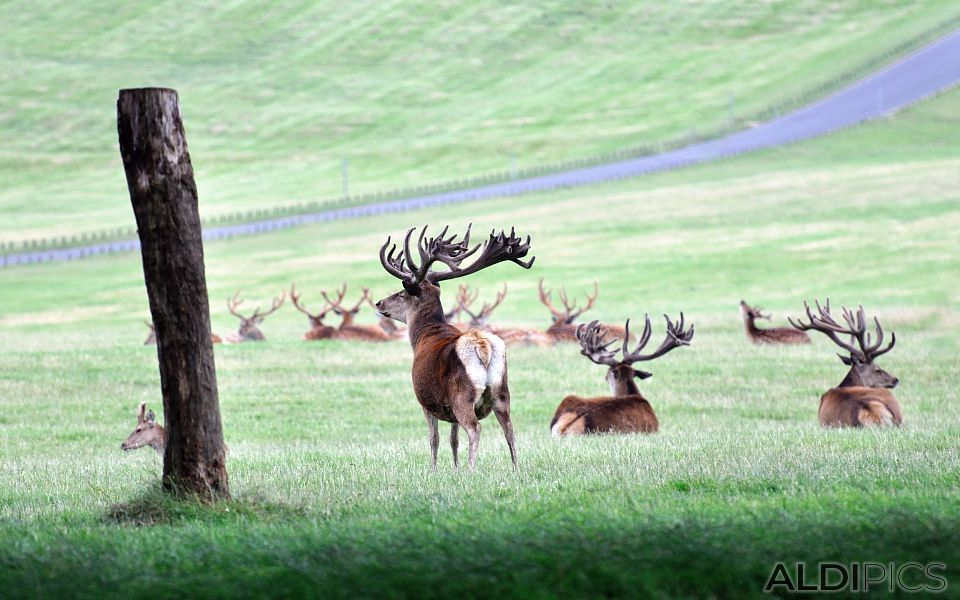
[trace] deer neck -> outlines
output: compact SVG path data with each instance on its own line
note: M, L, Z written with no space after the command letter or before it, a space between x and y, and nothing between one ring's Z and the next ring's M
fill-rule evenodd
M755 320L752 315L744 315L744 323L746 332L749 337L753 337L757 335L761 330L756 327Z
M420 340L424 336L452 329L456 329L451 325L447 324L442 307L438 300L435 302L430 302L420 307L408 320L408 329L409 341L415 350Z
M351 327L354 325L354 317L352 313L344 312L342 318L342 322L341 320L340 328Z
M837 387L871 387L864 383L862 379L855 369L851 368L848 372L846 376Z
M608 375L608 381L611 387L611 390L614 396L619 397L633 395L640 395L640 391L636 383L632 367L626 366L619 366L611 369Z

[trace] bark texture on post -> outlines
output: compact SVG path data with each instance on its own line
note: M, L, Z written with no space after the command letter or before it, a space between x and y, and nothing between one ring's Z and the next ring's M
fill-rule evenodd
M155 88L121 90L117 104L119 145L140 240L144 275L156 336L166 429L168 438L164 455L163 486L174 493L210 500L230 497L214 361L197 192L175 90Z

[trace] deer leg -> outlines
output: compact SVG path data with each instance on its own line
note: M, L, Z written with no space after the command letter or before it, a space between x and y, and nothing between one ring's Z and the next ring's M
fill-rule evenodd
M474 406L475 399L474 394L479 394L479 392L472 392L474 393L463 397L452 403L453 412L459 424L467 432L469 440L468 461L468 467L471 472L474 470L476 461L481 428L475 413Z
M458 436L459 426L456 422L451 424L450 439L450 444L452 452L454 468L459 468L458 459L458 449L459 443Z
M434 471L436 471L439 442L438 419L424 409L424 413L427 421L429 432L429 441L431 453L432 467Z
M500 389L495 391L495 396L493 410L502 428L509 450L514 469L517 470L517 459L514 433L510 416L510 395L507 386L503 385Z

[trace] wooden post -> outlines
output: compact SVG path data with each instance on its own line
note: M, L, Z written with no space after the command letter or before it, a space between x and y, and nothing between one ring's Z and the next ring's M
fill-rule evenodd
M214 361L197 192L175 90L158 88L120 90L117 106L119 145L140 240L144 275L156 336L166 429L168 438L164 455L163 487L174 494L209 500L229 497L229 490Z

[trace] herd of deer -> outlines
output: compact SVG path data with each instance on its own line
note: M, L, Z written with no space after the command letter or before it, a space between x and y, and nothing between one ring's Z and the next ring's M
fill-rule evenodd
M379 342L406 336L413 348L413 387L428 424L432 466L436 468L439 440L438 421L450 422L450 441L454 466L458 465L459 429L468 435L468 465L474 469L479 441L481 420L493 412L502 428L514 467L516 455L507 373L506 347L511 344L550 345L567 341L578 341L583 356L607 368L606 379L613 395L596 397L566 396L555 411L550 427L554 436L594 433L654 433L660 427L653 408L640 392L635 380L649 378L652 373L632 368L635 363L654 360L679 347L691 345L695 328L687 325L682 312L676 321L665 315L665 338L655 351L643 354L653 332L650 317L645 315L643 331L637 338L631 333L629 319L623 328L594 321L576 326L573 321L594 306L599 291L597 286L580 309L560 290L561 311L553 305L551 292L539 285L540 301L551 310L553 324L546 330L493 327L488 319L506 296L507 286L476 312L471 309L479 295L460 285L454 308L445 312L440 301L440 283L460 278L502 262L512 262L527 270L533 266L534 258L525 261L531 243L511 233L493 231L484 243L470 247L470 227L460 242L444 228L437 237L427 237L425 225L411 249L415 227L407 231L401 250L389 238L379 251L382 268L402 282L402 290L373 304L368 289L352 307L343 306L346 286L337 291L335 299L322 292L326 305L320 313L308 312L294 286L289 293L294 306L308 317L311 327L303 339L345 339ZM822 305L816 301L816 312L804 301L807 321L788 319L793 328L760 329L755 321L770 316L740 301L748 339L759 344L799 344L811 342L805 331L821 331L845 352L839 359L851 369L839 385L821 396L819 422L823 427L852 427L902 424L902 411L891 391L899 380L875 365L875 359L892 349L896 341L894 334L883 348L884 331L875 317L876 339L867 331L867 319L862 305L856 311L842 308L843 325L831 314L829 300ZM141 402L137 427L121 447L126 450L149 446L163 452L165 431ZM236 293L228 302L229 311L241 320L240 331L223 341L263 340L257 325L283 305L285 293L274 299L270 311L245 317L237 312L240 298ZM353 319L365 302L375 308L381 318L379 327L356 326ZM330 310L343 319L337 329L322 323ZM480 252L467 268L460 264ZM442 271L432 269L438 262L448 267ZM462 314L470 320L454 322ZM405 323L406 329L399 328L394 322Z

